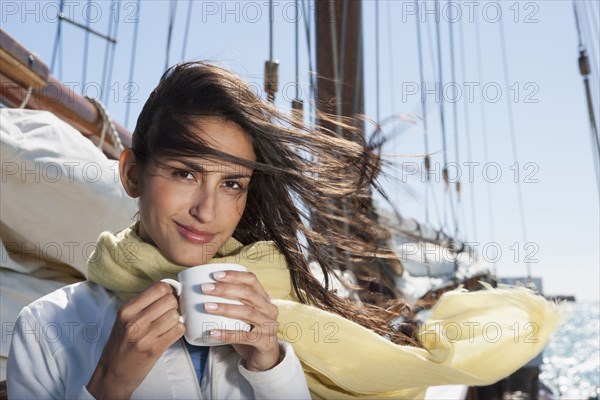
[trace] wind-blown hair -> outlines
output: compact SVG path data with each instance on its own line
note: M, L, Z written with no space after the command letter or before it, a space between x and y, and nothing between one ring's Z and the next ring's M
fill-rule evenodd
M299 301L340 315L391 339L397 343L419 345L413 337L413 329L394 329L391 323L396 317L412 318L410 308L401 300L392 301L383 306L368 304L361 305L340 296L332 289L330 277L335 269L351 269L361 281L369 281L378 276L376 259L393 258L390 251L378 247L388 233L363 211L370 207L371 189L382 190L375 182L382 162L378 152L381 143L364 144L364 134L352 126L352 121L338 122L328 121L343 129L346 135L354 135L353 140L338 137L330 130L305 126L262 100L238 77L225 69L203 62L189 62L176 65L165 73L145 104L137 122L132 141L132 149L142 168L164 157L186 157L213 156L255 169L248 190L246 207L233 236L244 244L267 240L276 242L286 259L295 293ZM257 158L256 162L240 159L213 149L193 132L192 128L204 117L211 116L237 124L249 135ZM316 261L326 279L323 285L310 271L309 260Z

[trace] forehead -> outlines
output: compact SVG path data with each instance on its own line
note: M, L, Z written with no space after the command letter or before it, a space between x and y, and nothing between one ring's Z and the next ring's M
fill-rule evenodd
M256 155L254 151L252 141L248 133L241 128L238 124L216 117L205 117L197 119L190 130L204 141L211 147L217 150L231 155L238 158L250 161L256 161ZM218 161L222 164L234 165L224 161Z

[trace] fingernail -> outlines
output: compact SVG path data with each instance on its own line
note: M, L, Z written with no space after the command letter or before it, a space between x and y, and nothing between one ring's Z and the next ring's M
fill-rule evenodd
M211 292L215 289L215 285L211 283L206 283L208 284L202 284L201 286L202 292Z
M208 302L204 304L205 310L208 310L213 311L218 309L218 303Z
M221 279L225 278L226 274L226 272L222 271L217 271L219 272L215 272L213 275L215 279Z
M221 336L221 332L217 330L211 330L210 332L210 336L213 337L219 337Z

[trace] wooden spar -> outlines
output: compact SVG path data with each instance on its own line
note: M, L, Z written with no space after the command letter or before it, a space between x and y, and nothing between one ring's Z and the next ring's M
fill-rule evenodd
M48 66L4 31L0 29L0 101L9 106L14 107L20 106L26 98L27 90L31 87L31 95L24 108L49 111L71 125L95 143L99 144L102 128L102 119L97 109L94 105L50 75ZM107 134L101 148L107 156L114 159L118 159L120 154ZM125 148L131 147L131 132L117 122L113 122Z
M361 1L330 0L326 1L315 1L316 52L317 76L317 112L339 117L347 123L351 117L352 125L360 130L360 134L356 135L342 129L338 130L330 123L322 119L318 120L319 125L350 140L359 141L363 144L365 140L365 127L362 117L364 113L363 57L362 40L362 6ZM366 290L360 294L363 301L374 303L378 302L378 293L388 296L396 296L394 277L402 274L403 268L400 261L392 257L385 259L377 259L369 269L369 273L374 279L369 282L361 282ZM331 206L339 210L345 208L348 215L359 212L365 213L370 219L377 219L371 198L361 204L350 204L342 200ZM366 232L347 231L345 226L335 228L350 235L372 240ZM384 243L378 243L379 249L389 247ZM340 267L353 269L352 263ZM336 77L339 83L336 90Z
M335 82L334 61L334 50L339 58L339 67L343 68L343 75L339 77L341 89L341 117L354 117L364 114L363 66L363 54L360 46L361 6L361 1L347 1L345 13L342 0L333 0L335 15L330 12L330 1L315 1L315 21L317 44L316 58L317 66L317 110L332 115L337 115ZM333 49L332 28L334 24L337 41L337 49ZM360 129L364 132L364 124ZM325 127L332 129L331 125ZM345 24L342 23L345 17Z

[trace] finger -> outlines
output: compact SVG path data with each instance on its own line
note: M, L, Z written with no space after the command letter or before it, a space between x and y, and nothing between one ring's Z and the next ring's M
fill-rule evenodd
M180 339L185 333L185 327L183 323L179 322L176 325L165 331L162 335L158 336L155 340L158 346L160 346L165 349L172 345L176 341Z
M121 316L125 318L137 314L162 297L168 294L172 294L171 286L163 282L155 282L146 289L122 305L120 311Z
M214 303L210 302L204 304L204 308L207 313L223 316L235 319L241 320L254 326L273 324L277 325L276 319L278 315L278 311L277 307L269 303L269 309L264 311L247 305L243 305L220 303Z
M262 309L266 307L266 305L271 304L269 299L265 297L257 288L258 287L239 283L234 283L216 282L218 283L201 284L201 289L204 294L208 294L233 300L237 300L254 307Z
M163 314L155 320L150 324L148 333L156 337L162 336L174 327L180 323L180 314L176 309L172 309Z
M136 315L132 317L132 322L136 322L142 326L149 326L166 313L173 311L177 312L178 306L177 298L171 293L167 293L167 294L159 298Z
M214 279L219 282L223 282L240 284L244 284L255 288L257 293L262 297L270 301L271 299L269 295L264 288L254 273L250 272L232 271L220 271L213 274Z

